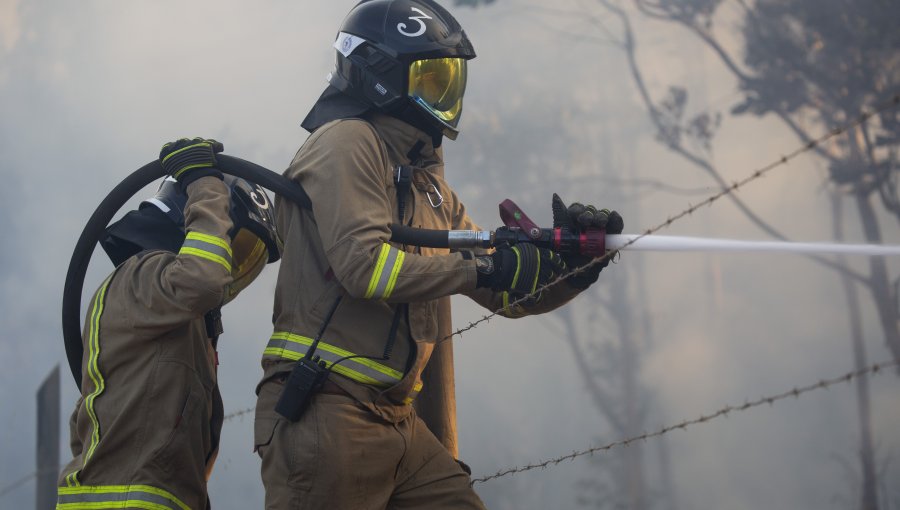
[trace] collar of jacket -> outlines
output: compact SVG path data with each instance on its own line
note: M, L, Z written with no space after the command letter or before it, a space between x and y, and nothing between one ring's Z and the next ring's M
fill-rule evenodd
M397 164L406 165L410 164L423 169L443 164L442 147L435 148L431 136L411 125L394 117L373 111L366 118L375 129L384 142L391 160Z

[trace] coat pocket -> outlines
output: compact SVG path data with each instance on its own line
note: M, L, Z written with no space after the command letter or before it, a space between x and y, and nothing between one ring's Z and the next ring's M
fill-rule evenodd
M262 455L261 450L270 444L274 435L280 419L274 408L283 389L283 383L274 380L270 380L259 386L257 405L256 404L254 423L254 451Z
M168 436L153 457L152 463L161 470L170 474L176 474L185 480L196 477L200 483L204 478L206 458L211 448L210 427L208 419L207 399L201 384L194 384L185 388L175 408L175 413L167 416L170 428Z

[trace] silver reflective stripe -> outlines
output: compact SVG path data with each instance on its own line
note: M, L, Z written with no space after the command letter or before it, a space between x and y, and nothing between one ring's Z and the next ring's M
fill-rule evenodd
M393 291L405 258L405 252L397 249L386 243L384 243L379 251L371 277L364 297L367 299L388 299Z
M60 488L58 492L57 509L69 509L92 508L98 509L113 508L138 508L151 509L190 510L188 506L167 491L149 486L129 486L87 486L68 488Z
M195 248L218 256L231 263L231 254L223 248L214 244L196 239L186 238L182 245L182 248Z
M333 367L333 371L361 383L385 387L398 383L402 378L402 373L386 366L365 358L348 359ZM297 360L304 356L312 342L310 338L284 333L276 333L270 340L264 354L275 355L288 359ZM354 354L338 347L320 341L316 353L329 367L340 359Z
M391 247L388 251L386 260L380 275L373 296L379 298L386 297L386 291L393 272L394 266L397 260L400 251Z

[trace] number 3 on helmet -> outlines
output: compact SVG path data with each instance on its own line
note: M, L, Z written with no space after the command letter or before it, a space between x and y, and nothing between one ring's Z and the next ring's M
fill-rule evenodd
M459 24L449 12L432 0L368 0L360 3L350 11L343 23L334 46L337 51L335 69L329 78L330 84L344 93L387 112L399 112L409 107L419 110L435 130L451 139L456 139L467 78L467 60L474 58L475 53L471 43Z

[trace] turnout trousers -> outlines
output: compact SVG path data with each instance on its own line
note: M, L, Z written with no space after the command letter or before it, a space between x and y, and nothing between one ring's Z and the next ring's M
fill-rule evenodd
M484 505L470 485L470 478L414 411L398 424L385 421L358 403L349 395L321 393L313 397L311 404L299 421L291 423L273 410L283 385L270 380L260 387L255 423L255 448L262 461L261 472L266 494L264 507L268 510L338 510L485 509Z

